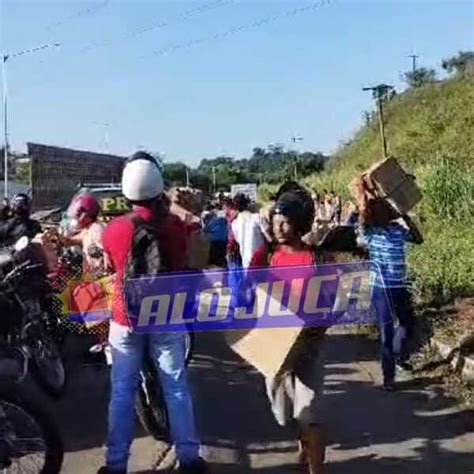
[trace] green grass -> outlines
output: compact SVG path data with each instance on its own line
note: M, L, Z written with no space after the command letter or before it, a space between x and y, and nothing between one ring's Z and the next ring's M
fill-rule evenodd
M414 174L423 193L423 200L415 210L426 242L421 247L413 247L409 253L409 271L414 280L417 299L420 303L441 304L448 303L457 297L474 296L474 81L470 79L452 79L408 91L394 98L386 107L386 131L389 153L397 158L409 172ZM346 197L350 196L348 185L356 175L381 158L381 149L378 125L376 119L371 125L362 127L349 144L338 150L325 172L310 177L304 181L312 190L319 191L326 189L333 190Z

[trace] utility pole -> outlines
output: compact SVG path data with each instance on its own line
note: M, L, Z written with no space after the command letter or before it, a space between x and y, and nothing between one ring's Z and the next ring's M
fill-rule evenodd
M408 57L412 58L412 71L415 72L416 72L417 68L416 65L416 61L418 57L419 59L419 55L418 55L414 53L408 56Z
M106 153L109 153L109 127L110 123L107 121L105 122L104 141L104 148Z
M190 182L189 169L186 165L186 187L189 188L190 186Z
M383 109L383 100L387 95L394 87L390 85L384 84L378 84L380 85L369 87L365 87L361 90L366 91L372 91L374 97L377 103L378 110L379 116L379 123L381 139L383 151L383 157L387 159L387 144L385 134L384 120Z
M101 122L94 121L93 124L98 126L100 127L104 127L104 131L103 138L100 143L99 145L101 150L105 153L109 153L109 129L110 123L109 121Z
M8 197L8 170L9 154L8 109L8 100L7 77L7 61L16 57L25 55L26 54L32 54L42 50L54 47L59 47L61 43L52 43L12 53L3 52L1 57L2 63L2 75L3 107L4 128L3 132L4 136L4 193L5 197Z
M296 153L295 157L294 172L294 178L297 183L298 179L298 156ZM302 137L295 135L296 136L292 136L291 139L292 143L296 144L296 142L301 141L303 141L303 137Z
M3 95L3 106L4 128L3 132L4 136L4 195L6 199L8 196L8 175L9 153L8 121L8 101L6 71L6 63L8 59L8 55L3 53L2 58L2 73Z
M215 166L213 166L212 169L213 186L213 192L215 195L216 191L216 173Z

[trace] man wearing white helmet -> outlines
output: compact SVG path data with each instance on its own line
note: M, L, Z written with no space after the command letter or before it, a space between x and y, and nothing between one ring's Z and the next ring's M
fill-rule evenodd
M186 237L181 220L168 212L161 170L155 159L145 152L137 152L128 161L124 169L122 179L122 193L133 205L132 213L113 220L105 229L103 239L104 249L117 275L112 312L109 340L112 352L111 395L109 407L109 422L106 457L106 466L100 469L99 474L126 473L130 447L133 440L135 415L134 408L140 371L146 347L156 365L161 381L169 415L171 432L180 466L180 473L195 474L204 473L205 463L199 456L199 442L196 434L191 396L189 391L185 366L185 341L183 333L136 333L130 328L123 293L123 286L136 226L137 218L156 229L156 238L159 242L161 269L165 271L179 271L184 269L186 252Z

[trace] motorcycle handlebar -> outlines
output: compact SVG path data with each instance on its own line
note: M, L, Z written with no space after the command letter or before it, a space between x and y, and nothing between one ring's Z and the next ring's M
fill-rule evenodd
M8 283L16 278L22 274L32 270L41 268L44 266L41 264L33 264L32 265L30 261L26 261L19 264L5 276L2 282L3 283Z

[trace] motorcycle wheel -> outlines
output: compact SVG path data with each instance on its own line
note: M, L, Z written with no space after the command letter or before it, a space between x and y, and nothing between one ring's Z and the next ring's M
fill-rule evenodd
M29 399L13 394L1 393L0 398L0 472L8 474L26 473L31 474L60 474L64 452L62 441L57 427L51 420L51 416L41 406Z
M61 396L65 390L66 380L66 373L61 354L53 340L48 336L43 334L37 345L33 351L32 358L31 370L38 384L49 394L56 397Z
M152 374L148 373L141 376L146 378L143 382L146 386L146 390L140 385L136 406L137 415L146 432L152 436L156 440L170 442L170 430L168 414L162 390L158 386L156 380L156 373Z
M156 371L151 361L147 359L141 374L142 379L139 388L136 406L137 415L144 429L156 440L170 442L170 432L169 419L163 392L160 385ZM194 344L194 334L191 332L186 334L185 343L185 354L186 366L191 361Z

